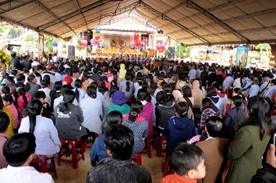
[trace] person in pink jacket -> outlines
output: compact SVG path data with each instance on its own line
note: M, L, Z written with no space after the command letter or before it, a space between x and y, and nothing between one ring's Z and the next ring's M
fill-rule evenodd
M31 95L26 92L25 88L21 87L19 89L18 87L18 92L19 96L17 100L17 102L18 108L21 114L23 114L23 112L25 109L27 104L30 103L31 99Z
M2 96L2 98L4 106L5 107L11 110L14 120L14 129L17 129L19 127L20 123L20 119L19 112L17 108L14 104L14 101L12 95L8 94L6 94Z
M153 115L153 106L151 102L150 102L146 100L150 97L145 89L139 89L137 96L138 100L143 104L143 108L140 114L142 116L148 121L148 136L152 135L153 133L153 125L152 121Z

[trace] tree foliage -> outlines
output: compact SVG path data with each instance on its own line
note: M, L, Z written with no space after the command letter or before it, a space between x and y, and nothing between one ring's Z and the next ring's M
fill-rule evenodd
M190 56L191 48L192 47L186 47L184 43L179 43L176 48L176 53L175 53L177 57L181 57L184 56L188 57Z
M32 34L28 34L25 39L25 41L27 41L31 42L35 41L34 35Z
M22 30L21 29L17 29L17 31L14 27L10 29L9 30L8 35L9 35L11 39L17 38L17 37L21 36L22 32Z
M0 33L4 33L4 29L1 25L0 28Z
M53 52L53 44L55 41L53 37L48 35L45 35L44 38L44 42L45 46L49 52Z

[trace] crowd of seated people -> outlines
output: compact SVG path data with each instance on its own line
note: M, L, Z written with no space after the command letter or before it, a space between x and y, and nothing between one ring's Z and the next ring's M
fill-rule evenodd
M34 152L38 155L53 156L60 151L61 139L69 140L80 139L87 141L93 133L94 142L90 153L92 168L89 172L87 182L94 181L101 169L112 165L116 162L126 167L132 166L126 162L131 162L134 154L143 153L151 145L156 149L156 141L163 135L166 142L166 159L170 159L176 172L174 177L163 179L162 182L172 182L175 178L188 183L190 178L194 181L211 183L219 182L223 180L227 183L244 182L253 182L263 178L260 174L273 171L275 176L275 164L272 159L271 151L275 150L274 146L270 146L275 129L276 121L270 116L275 113L276 77L275 69L265 71L255 68L241 68L237 66L224 66L169 60L162 58L121 57L114 59L103 58L99 60L92 59L80 60L59 59L55 62L49 62L29 61L32 67L24 68L20 71L15 68L9 73L2 73L0 89L0 123L0 147L2 152L5 142L16 134L29 133L34 135L36 144ZM144 177L132 177L137 182L152 181L147 170L134 167L133 172L143 172ZM182 165L179 159L183 159L182 152L195 153L198 157L191 155L192 166L184 167L187 163ZM130 148L123 152L129 154L117 154L121 147L117 143L121 140L112 138L125 138L131 136L124 144ZM13 166L0 151L0 168ZM197 172L197 166L201 166L204 159L207 173ZM116 130L121 131L126 137L117 137ZM270 153L270 157L266 161L261 158ZM228 169L227 174L223 179L223 171ZM126 126L121 129L113 126ZM192 145L182 144L184 141ZM183 180L178 177L185 177Z

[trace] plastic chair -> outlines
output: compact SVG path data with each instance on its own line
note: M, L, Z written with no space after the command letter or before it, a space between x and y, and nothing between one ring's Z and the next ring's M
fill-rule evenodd
M164 135L162 134L161 133L158 140L157 153L157 157L161 157L162 152L163 148L162 149L164 139Z
M175 171L171 166L170 164L171 158L172 157L168 156L166 158L165 166L163 172L163 177L167 176L166 175L174 173Z
M61 139L61 148L59 153L58 154L58 166L60 166L60 161L67 162L71 162L73 165L73 169L76 169L78 166L78 160L79 162L82 158L84 161L84 148L81 137L80 139L71 140L67 140ZM80 143L80 151L81 152L77 153L77 149L76 147L77 143ZM72 157L71 160L69 159L68 158L70 155L71 153ZM66 156L67 158L63 158L61 157ZM71 145L71 151L69 148ZM65 149L64 153L63 150L63 149ZM80 157L79 155L80 153Z
M53 178L57 179L57 175L55 163L54 158L54 156L48 157L50 156L42 155L39 155L35 156L31 163L34 167L37 167L35 168L39 170L38 171L45 173L47 172L51 174ZM48 163L49 162L51 163Z
M151 136L148 136L145 140L145 149L144 149L146 152L149 158L153 157L151 155Z
M142 163L141 154L139 153L135 154L134 153L133 159L137 164L138 165L142 165Z
M87 136L87 140L83 141L84 153L88 147L89 148L91 149L92 147L92 145L97 137L100 136L98 134L94 132L90 132Z

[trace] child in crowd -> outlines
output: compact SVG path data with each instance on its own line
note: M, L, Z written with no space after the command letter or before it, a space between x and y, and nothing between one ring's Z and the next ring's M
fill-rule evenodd
M202 150L198 147L194 145L188 144L183 142L177 146L171 156L171 164L176 173L168 175L161 180L161 183L196 183L197 179L201 179L205 177L206 172L204 162L204 154Z
M39 182L42 183L54 183L54 182L50 174L46 173L40 173L33 167L29 165L35 156L35 151L36 147L35 136L29 133L23 133L21 134L17 134L12 137L4 144L3 153L8 163L8 167L0 169L0 183L7 183L5 182L13 183L22 182L35 183Z

